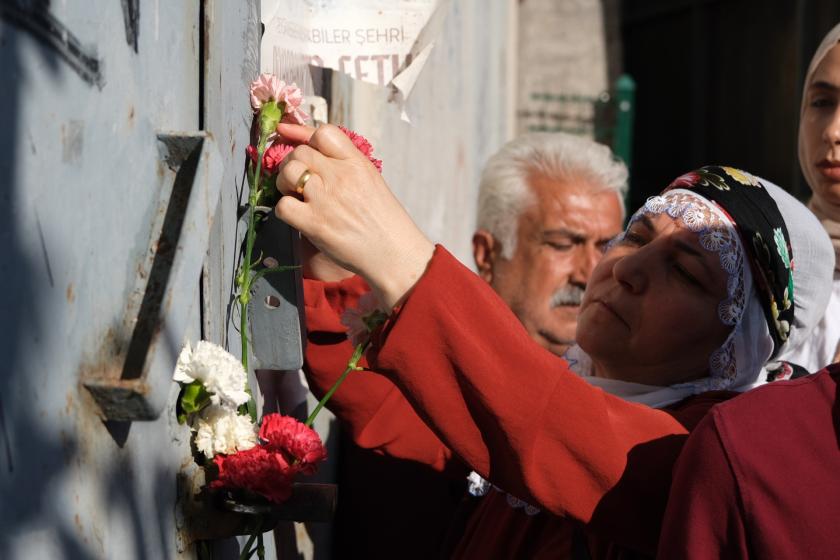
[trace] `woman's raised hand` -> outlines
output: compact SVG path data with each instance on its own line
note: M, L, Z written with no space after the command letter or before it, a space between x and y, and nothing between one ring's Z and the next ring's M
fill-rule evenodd
M278 133L290 141L307 143L299 146L288 156L278 177L277 188L285 195L274 208L277 217L296 228L320 250L341 266L359 274L377 291L386 305L393 306L403 298L423 273L435 247L416 226L376 169L341 130L331 125L323 125L318 130L298 125L282 124L277 127Z

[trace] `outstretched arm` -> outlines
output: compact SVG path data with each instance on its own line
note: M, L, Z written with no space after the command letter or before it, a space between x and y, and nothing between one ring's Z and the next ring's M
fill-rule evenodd
M561 516L567 516L588 524L593 530L627 546L653 554L669 487L671 470L687 433L682 423L666 412L624 401L591 386L568 369L567 363L535 344L501 299L484 283L439 246L427 270L385 332L371 363L394 381L440 438L477 472L510 493Z
M357 445L394 457L418 462L454 476L465 475L466 467L452 456L451 452L420 419L400 391L388 378L371 371L357 371L350 374L326 405L337 417ZM370 289L360 277L353 275L335 283L305 278L304 286L308 333L308 340L304 370L311 389L319 399L330 389L345 368L353 349L345 334L346 330L340 321L340 315L347 308L356 306L360 297Z

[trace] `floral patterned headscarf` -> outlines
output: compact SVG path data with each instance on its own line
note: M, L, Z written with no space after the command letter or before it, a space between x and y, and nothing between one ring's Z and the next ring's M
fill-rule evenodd
M721 303L719 312L724 324L736 325L745 308L745 299L735 297L744 293L744 289L731 286L739 259L734 250L739 237L744 255L747 259L755 284L755 292L761 304L773 342L773 355L777 354L787 339L794 320L794 278L792 273L793 259L790 237L787 226L776 202L758 179L743 171L730 167L706 166L678 178L662 192L665 196L676 189L687 189L689 193L695 193L719 208L729 218L735 229L723 227L715 220L694 224L687 220L691 210L683 210L682 219L691 230L699 232L701 244L705 249L720 252L722 268L730 275L729 299ZM742 273L740 281L746 280Z
M652 197L631 217L630 224L644 216L667 213L697 234L702 247L718 254L722 268L727 274L727 297L718 304L718 315L723 323L733 327L725 343L709 357L709 377L668 387L658 387L591 377L591 359L576 345L565 354L571 367L590 383L627 400L660 407L704 391L720 389L743 391L774 379L764 368L771 356L783 359L788 350L806 339L826 305L831 281L831 245L819 223L807 208L777 186L732 167L707 166L677 178L660 195ZM794 263L794 247L804 263L802 270L797 270ZM793 228L793 241L788 227Z

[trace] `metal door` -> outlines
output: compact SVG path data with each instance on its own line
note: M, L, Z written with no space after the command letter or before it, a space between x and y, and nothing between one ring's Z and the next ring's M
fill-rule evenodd
M1 0L0 5L0 297L0 504L0 558L192 558L176 503L178 473L191 462L188 430L176 423L172 411L177 389L170 381L171 367L184 340L202 337L222 343L236 249L232 238L250 116L246 86L256 73L259 33L257 2L135 0L78 2L51 0Z

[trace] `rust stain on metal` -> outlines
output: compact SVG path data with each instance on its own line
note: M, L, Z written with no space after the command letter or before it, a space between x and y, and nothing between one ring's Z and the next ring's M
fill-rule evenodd
M68 303L73 303L75 299L74 286L72 282L67 285L65 296L66 294L66 299Z
M66 163L76 163L80 161L82 156L84 139L84 122L77 120L70 120L65 123L61 123L60 132L62 148L62 161Z
M80 366L79 379L81 384L93 398L98 406L93 407L96 412L101 419L115 419L125 407L126 402L131 401L133 397L146 395L150 392L148 387L141 379L122 379L129 339L125 334L121 334L122 328L112 327L107 330L99 349L94 357Z

